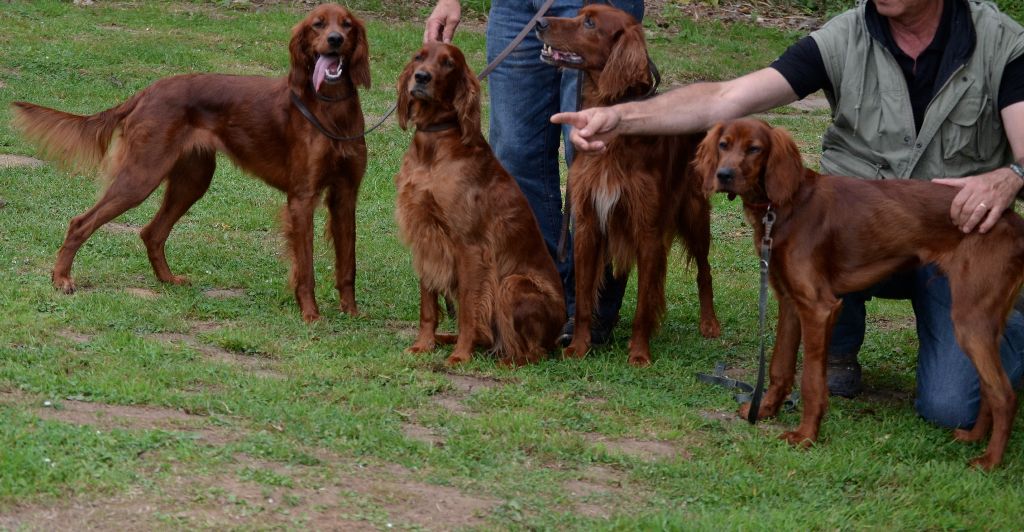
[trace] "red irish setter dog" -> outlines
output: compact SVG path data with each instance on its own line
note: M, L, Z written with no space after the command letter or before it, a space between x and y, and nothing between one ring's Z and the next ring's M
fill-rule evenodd
M665 281L668 255L673 238L680 237L697 265L697 280L700 303L700 332L706 337L718 337L721 329L714 310L711 273L708 258L710 243L710 204L701 191L700 178L690 165L702 135L634 136L617 138L601 153L577 152L570 171L570 201L575 220L574 248L576 287L575 335L563 354L570 357L583 357L591 346L590 327L597 292L606 264L610 261L617 275L626 276L635 264L638 270L638 293L628 360L631 365L644 366L650 363L649 339L665 311ZM654 87L641 25L627 13L605 5L585 6L576 18L543 18L536 31L545 45L542 58L553 65L585 71L582 107L603 106L646 96Z
M833 323L842 305L838 295L865 289L902 269L933 262L947 275L952 295L952 315L956 337L980 375L981 407L978 420L972 431L956 430L957 440L976 441L992 433L985 453L971 462L986 470L1001 462L1016 409L1016 397L999 356L999 339L1024 276L1024 221L1009 209L989 232L963 234L950 219L949 210L957 189L920 180L866 180L848 177L824 176L804 167L797 147L786 131L772 128L760 120L747 119L714 126L700 146L697 164L708 194L718 191L741 197L747 219L755 229L755 244L760 243L765 231L762 220L769 208L776 217L771 233L770 283L779 302L778 331L770 368L770 384L757 416L775 416L794 383L796 356L801 340L804 347L804 367L801 384L804 407L799 428L780 436L794 445L808 445L816 439L827 406L826 355ZM750 403L740 410L745 418Z
M420 278L420 333L409 351L419 353L432 351L437 343L456 343L447 364L470 361L475 345L495 349L507 364L517 365L537 361L553 348L566 314L560 279L525 196L509 173L500 164L480 131L480 87L459 49L448 44L431 43L424 46L406 66L398 81L398 119L404 129L411 122L416 131L395 180L397 187L397 219L402 240L411 250L415 269ZM439 296L452 297L458 304L458 336L436 334Z
M340 137L358 137L365 127L356 86L370 87L367 38L363 24L346 9L336 5L320 5L293 29L290 44L290 72L283 78L207 74L175 76L158 81L116 107L91 116L79 116L24 102L14 102L15 124L50 157L88 169L102 166L111 183L95 206L72 219L52 273L54 285L68 294L76 289L70 273L75 254L96 229L146 199L165 180L167 185L162 204L154 218L140 233L158 280L182 285L187 278L172 274L165 257L165 243L174 224L207 190L214 172L216 151L223 152L241 168L287 194L286 231L293 262L291 279L303 319L311 322L320 316L314 296L313 245L313 213L324 190L330 215L329 232L335 245L336 281L342 312L357 314L354 292L355 264L355 203L366 164L366 148L362 138L340 141L330 139L302 115L292 97L300 101L325 129Z

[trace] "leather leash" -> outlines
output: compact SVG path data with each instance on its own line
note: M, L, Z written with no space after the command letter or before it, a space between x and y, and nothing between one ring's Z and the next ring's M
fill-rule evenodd
M554 0L546 0L531 19L510 43L477 75L477 79L482 82L500 63L506 59L532 30L541 17L545 14L554 2ZM316 129L329 138L339 141L349 141L361 138L380 127L396 110L398 103L394 103L378 121L370 128L358 135L347 137L336 135L326 130L296 94L292 91L291 98L293 103L300 112Z
M760 342L758 375L755 385L729 378L724 375L725 363L719 362L716 366L713 374L696 373L696 378L700 381L742 391L733 396L738 403L750 402L747 420L750 424L755 424L758 419L758 413L764 390L767 345L766 318L768 302L769 268L772 244L771 231L776 219L776 215L769 206L762 220L766 229L761 240L760 253L759 331ZM794 409L799 399L799 391L794 391L784 404L784 408L788 410Z

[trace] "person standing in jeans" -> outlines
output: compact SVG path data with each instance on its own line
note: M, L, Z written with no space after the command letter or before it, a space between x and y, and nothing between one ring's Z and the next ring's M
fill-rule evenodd
M575 293L571 235L566 245L567 259L559 262L557 249L561 231L563 199L561 195L559 150L562 138L568 139L569 127L552 124L549 119L556 113L576 110L578 72L561 70L540 60L542 44L532 31L518 46L489 76L490 108L489 141L498 159L516 180L528 200L561 277L567 305L568 319L559 338L560 345L568 345L573 335L574 325L571 318L575 313ZM487 61L492 61L515 37L542 6L543 0L516 1L512 0L493 0L487 21L486 34ZM615 279L609 266L606 271L592 328L593 346L611 343L626 285L626 279ZM459 0L439 0L426 22L423 42L436 41L451 42L461 17L461 6ZM583 0L556 0L545 15L555 17L573 17L584 4ZM612 5L629 13L639 21L644 16L644 3L639 0L615 0ZM571 165L573 149L571 142L565 142L564 150L567 167Z

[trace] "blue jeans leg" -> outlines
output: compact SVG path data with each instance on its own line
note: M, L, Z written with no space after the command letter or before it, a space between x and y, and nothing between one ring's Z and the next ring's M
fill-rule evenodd
M530 33L510 55L493 71L488 80L491 103L489 140L497 158L516 180L527 199L536 218L549 251L555 259L563 284L569 315L574 313L575 301L571 234L567 246L567 260L557 261L557 248L562 222L562 200L559 169L559 149L563 128L548 121L554 113L576 110L577 73L547 65L539 59L541 44L534 33ZM522 1L493 0L486 33L488 62L497 56L526 24L543 2L539 0ZM625 279L620 281L607 274L598 304L598 317L608 322L617 316L625 286ZM548 16L568 17L575 16L582 4L580 0L556 0L548 12ZM643 2L623 0L615 4L637 16L643 15ZM567 165L572 155L571 143L566 142Z

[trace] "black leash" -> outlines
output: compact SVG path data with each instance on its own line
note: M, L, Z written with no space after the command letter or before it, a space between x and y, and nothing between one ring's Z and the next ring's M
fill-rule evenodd
M340 136L325 129L323 125L319 121L302 101L300 97L293 92L290 93L292 103L309 122L324 135L333 140L340 141L350 141L359 139L378 128L397 108L397 103L372 127L362 133L352 136Z
M758 376L754 386L744 382L726 377L724 374L725 364L720 362L716 366L713 374L697 373L696 378L700 381L723 386L732 389L739 389L742 393L733 395L737 402L742 403L750 402L747 420L750 424L755 424L758 419L758 413L764 390L766 362L766 318L768 302L769 267L772 243L771 233L776 217L769 204L768 210L762 220L766 229L761 240L760 254L759 333L760 339ZM799 399L799 392L795 390L782 406L788 410L794 409Z

